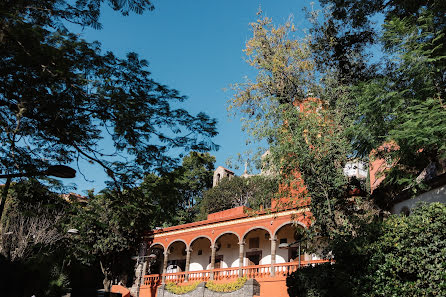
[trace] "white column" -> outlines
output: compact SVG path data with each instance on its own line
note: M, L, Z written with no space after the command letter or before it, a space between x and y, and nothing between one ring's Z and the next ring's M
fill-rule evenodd
M271 270L270 272L271 276L275 276L275 269L274 265L276 264L276 245L277 239L275 238L271 238Z
M191 250L190 248L186 250L186 258L185 275L185 281L188 281L188 276L190 268L190 260L191 254Z
M215 245L212 245L211 248L211 256L210 271L211 269L210 275L210 279L213 280L214 278L214 273L215 261L216 249Z
M168 255L170 253L167 251L165 251L164 254L163 267L162 278L162 282L163 286L165 284L165 280L166 276L165 275L167 272Z
M243 242L239 242L239 277L241 277L243 276L243 272L242 268L244 263L244 244L246 244L242 241Z

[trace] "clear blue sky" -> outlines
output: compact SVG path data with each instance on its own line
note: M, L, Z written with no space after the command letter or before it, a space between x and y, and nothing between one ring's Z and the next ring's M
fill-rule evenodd
M216 156L216 166L224 165L227 159L246 150L245 136L241 130L241 122L237 119L231 119L226 111L227 101L231 95L231 91L223 91L232 83L241 82L245 76L251 77L255 74L244 61L242 49L251 35L249 24L257 19L256 13L260 6L265 15L272 18L276 24L285 22L292 13L297 29L309 28L302 7L310 7L311 0L229 0L223 1L201 0L154 0L155 10L141 15L132 14L125 17L107 7L102 12L101 21L103 25L103 30L71 28L87 40L101 42L104 50L111 50L120 57L133 50L150 62L149 68L155 80L178 90L189 98L184 107L193 114L203 111L212 117L217 118L219 135L213 140L220 145L220 151L210 153ZM90 189L101 190L104 186L105 174L100 167L82 163L81 169L88 181L80 174L70 182L77 184L77 193ZM243 168L235 172L240 175Z

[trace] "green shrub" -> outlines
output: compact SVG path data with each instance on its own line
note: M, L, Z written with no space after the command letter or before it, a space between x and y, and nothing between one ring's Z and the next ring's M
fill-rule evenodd
M345 277L345 273L339 270L337 265L328 264L323 264L313 267L311 266L302 268L291 274L286 280L289 296L294 297L331 297L338 296L347 297L352 296L350 293L349 282Z
M383 234L371 247L372 253L367 276L371 283L371 296L446 296L446 291L444 270L446 261L446 205L439 203L433 203L416 207L409 216L395 215L386 220L383 226Z
M333 297L337 296L348 297L408 296L412 297L421 296L446 296L446 205L439 203L432 203L414 208L409 216L393 215L381 223L373 224L362 227L361 236L338 241L332 244L332 250L336 261L335 265L325 265L303 268L291 274L287 279L288 292L290 297Z
M196 282L186 285L179 285L175 283L171 282L167 283L165 288L171 293L180 295L181 294L185 294L195 290L200 282Z
M242 278L238 278L235 282L225 283L216 283L213 281L208 281L206 284L206 288L207 288L212 291L219 292L231 292L236 291L242 288L245 284L248 278L244 277L240 277Z

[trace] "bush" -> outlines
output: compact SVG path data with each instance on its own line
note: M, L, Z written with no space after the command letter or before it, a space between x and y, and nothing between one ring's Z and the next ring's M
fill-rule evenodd
M206 288L207 288L212 291L219 292L231 292L236 291L242 288L245 284L248 278L244 277L240 277L242 278L238 278L235 282L227 283L216 283L213 281L208 281L206 284Z
M446 296L446 205L438 203L426 204L415 208L410 216L393 215L382 223L369 225L362 228L361 236L343 240L332 243L333 252L337 264L302 268L290 275L287 279L287 283L289 296L310 297L331 297L340 296L345 297L412 296Z
M372 246L372 255L368 269L368 278L371 283L372 293L368 296L446 296L446 279L444 275L446 259L446 205L438 203L433 203L415 208L410 216L392 216L383 224L383 234Z
M196 282L186 285L179 285L175 283L171 282L170 282L168 283L167 283L165 288L170 292L177 295L184 294L188 293L196 289L198 285L201 282Z
M327 263L328 264L323 264L313 267L311 266L299 269L299 270L291 274L287 279L288 294L292 297L316 297L351 296L349 287L345 277L340 275L344 273L338 270L338 266Z

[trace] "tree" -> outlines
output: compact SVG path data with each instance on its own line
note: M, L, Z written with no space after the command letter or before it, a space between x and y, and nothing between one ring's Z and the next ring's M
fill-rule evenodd
M336 265L329 265L304 268L293 273L287 281L289 296L413 296L444 296L446 288L446 277L444 270L446 244L444 231L446 206L439 203L434 203L427 205L418 205L409 216L393 215L383 222L369 226L368 232L345 245L337 247Z
M0 288L7 296L21 296L35 294L50 296L60 296L69 285L64 259L67 255L66 250L67 242L66 227L71 209L71 205L36 180L32 179L13 184L8 199L7 207L5 211L8 215L1 220L0 235ZM25 277L30 274L38 275L39 279Z
M99 266L102 272L104 289L110 290L112 280L132 268L131 258L136 252L136 246L141 240L142 232L151 226L157 226L163 219L164 212L163 207L168 205L169 201L165 204L163 199L158 196L144 196L140 188L136 188L123 192L121 196L110 190L105 190L97 195L90 194L87 206L78 205L75 212L71 217L70 227L78 229L78 235L72 236L73 244L70 254L73 260L89 266Z
M280 184L290 186L280 193L286 197L296 184L298 175L307 191L302 191L297 199L306 199L311 196L310 208L315 218L314 227L321 236L331 237L335 234L356 233L353 221L362 219L363 214L357 215L352 202L353 198L347 197L348 181L343 173L343 169L353 151L350 141L349 128L352 122L348 113L349 107L348 94L343 87L337 87L335 73L326 73L322 76L323 84L316 84L315 79L315 62L311 45L312 40L310 36L303 38L296 37L294 26L289 22L282 26L274 27L270 19L262 18L252 25L254 35L247 43L246 53L250 62L258 71L255 83L241 85L232 100L232 107L244 115L248 131L254 139L268 141L271 153L269 157L280 173ZM359 201L355 206L361 205L361 209L372 209L368 200ZM315 92L316 98L306 95L311 91Z
M248 80L242 83L233 84L234 96L229 101L229 111L240 112L243 116L243 128L253 140L259 142L265 139L269 145L277 140L276 134L278 128L283 124L282 111L296 102L301 102L316 86L314 82L314 63L311 57L311 49L307 39L297 39L294 25L289 20L285 25L276 27L269 18L261 16L260 10L258 21L250 24L253 36L246 44L244 51L247 57L247 63L258 71L255 82ZM266 150L264 148L260 148L258 156Z
M366 32L376 37L369 43L380 46L382 53L366 52L366 42L359 40L351 40L345 51L356 49L356 56L370 59L381 54L381 64L374 68L373 74L366 77L358 76L357 72L351 71L349 75L357 78L353 80L345 81L338 80L338 84L343 84L350 94L351 118L354 123L350 129L354 152L358 156L367 158L370 152L386 142L392 142L398 145L398 149L391 153L393 159L398 161L392 169L387 172L385 183L390 190L397 193L403 189L410 188L413 194L423 186L417 177L424 168L431 166L438 169L445 153L446 109L444 103L446 92L444 87L445 83L446 49L444 45L446 41L446 21L444 12L446 8L444 1L374 1L321 1L329 7L324 24L314 28L315 36L322 36L329 33L338 38L346 38L350 32ZM323 58L318 65L325 65L326 69L330 67L329 59L336 61L341 57L333 55L337 42L329 43L321 37L314 43L317 56ZM381 31L373 24L373 18L380 14L384 17ZM327 23L335 23L345 31L330 31Z
M72 254L73 258L87 265L96 265L100 267L104 277L103 285L106 290L110 289L112 281L133 268L130 258L138 252L136 248L143 238L144 233L159 226L166 226L191 222L195 217L195 204L201 200L202 192L212 184L213 164L216 158L207 153L192 152L184 157L182 165L170 171L159 174L147 174L139 186L125 190L121 195L111 189L106 189L96 196L90 193L87 206L78 205L75 212L71 217L71 227L80 230L73 240L76 240Z
M84 159L98 164L104 168L116 190L131 186L146 173L159 169L173 168L178 159L168 154L169 148L204 151L216 147L209 139L216 135L215 120L202 113L195 116L180 108L171 108L186 99L177 92L153 80L148 69L148 62L142 59L135 53L130 53L124 58L118 58L111 52L102 53L99 42L89 43L64 28L64 21L86 26L100 27L98 20L102 1L97 0L81 1L26 1L3 1L0 5L1 22L0 31L0 140L2 144L0 151L0 169L4 174L23 173L28 176L37 176L52 164L66 164ZM154 8L148 0L126 1L109 0L108 4L125 15L132 11L139 13ZM103 138L113 143L113 147L108 149L101 147Z
M369 198L349 199L341 192L342 182L337 190L331 187L339 175L329 172L319 160L327 160L328 168L335 166L341 167L343 156L355 156L367 161L370 152L386 142L395 142L399 148L389 154L395 161L392 168L386 173L385 186L391 195L400 193L403 189L410 190L414 196L423 186L417 177L429 164L438 167L444 157L445 108L443 104L444 92L444 5L436 1L387 1L323 1L333 3L322 29L316 27L316 38L312 44L322 77L323 89L319 96L329 107L319 111L321 117L328 111L341 117L329 117L329 123L336 123L331 127L342 128L342 133L333 133L331 129L317 130L317 120L307 126L302 120L294 126L290 124L286 126L283 143L292 143L294 139L302 138L293 148L303 147L294 154L284 156L294 156L307 188L316 222L317 231L330 236L329 248L336 259L335 267L321 268L327 277L323 284L347 284L323 291L311 284L316 271L298 273L289 281L290 289L298 287L306 293L294 291L300 296L329 296L338 289L348 289L341 295L352 296L419 295L432 294L431 288L421 284L422 290L408 292L415 281L423 282L422 278L406 279L403 271L401 286L394 286L389 277L380 285L392 283L392 289L407 286L400 291L381 293L381 288L371 284L377 270L386 268L392 264L382 261L396 258L388 253L374 263L372 246L379 244L388 233L395 238L395 234L387 229L368 228L380 219ZM365 49L373 42L383 47L383 65L364 64L363 71L355 67L373 56ZM330 193L330 205L319 198L316 183L318 179L336 191ZM335 135L333 142L338 148L348 148L337 158L323 143ZM377 13L385 14L382 32L375 31L370 21ZM366 31L374 37L368 41L356 39L351 35L358 33L357 38ZM330 208L340 212L341 216L320 216ZM406 234L409 241L416 240L416 234ZM397 269L394 265L386 272L393 275ZM309 158L313 152L316 156L323 151L321 158ZM290 137L290 131L299 131ZM373 262L374 268L367 268ZM287 117L291 122L294 117ZM326 179L331 175L332 181Z
M399 147L392 156L397 160L390 172L386 172L386 183L397 193L404 189L413 189L413 195L421 186L414 187L418 182L416 178L429 163L438 163L444 156L445 130L444 85L444 5L437 1L322 1L333 5L327 7L322 24L316 23L310 36L298 39L291 35L283 35L294 40L279 43L268 37L282 32L273 26L265 27L261 19L254 27L252 39L248 41L246 53L253 57L253 65L259 70L256 82L237 90L232 103L245 116L249 131L255 139L266 139L271 146L271 158L280 172L281 184L293 186L302 184L306 187L297 198L309 199L314 221L311 233L329 239L326 248L336 259L336 265L323 272L329 275L332 270L340 277L327 279L327 283L345 283L349 296L361 296L361 284L371 257L368 250L381 230L370 228L382 220L370 194L359 197L349 195L349 181L343 174L343 167L351 157L367 162L370 152L387 141L395 141ZM290 68L300 70L296 77L304 77L297 86L289 80L279 84L269 83L280 73ZM370 44L382 44L385 64L374 64L369 61L375 53L368 51ZM376 31L370 22L377 13L384 13L384 24L382 32ZM292 46L280 46L294 42L302 43L300 55L294 60L289 58ZM300 92L288 92L288 102L281 99L283 89L292 89L299 88ZM287 32L292 32L293 25L287 24L281 28ZM311 74L299 65L313 65ZM306 96L305 90L311 90L315 96ZM319 82L312 82L313 77L321 78ZM300 282L303 278L295 278L294 282ZM335 290L327 290L329 296ZM294 94L305 94L295 98ZM353 261L360 263L352 266Z
M13 185L7 210L8 216L1 221L0 231L1 236L0 241L0 253L7 259L13 262L26 262L38 257L45 253L51 254L51 251L58 247L58 246L64 238L63 224L67 222L64 218L70 209L70 206L56 194L50 191L36 180L28 180Z
M271 205L271 199L274 197L278 190L277 180L272 177L257 176L247 177L240 177L234 176L234 177L222 179L218 186L212 188L204 192L203 199L200 204L200 209L199 220L205 220L208 214L241 206L247 206L255 209L266 208Z
M212 182L214 169L215 157L207 153L192 152L183 158L182 165L174 170L171 174L173 175L175 187L178 192L180 204L178 208L177 215L175 219L175 224L189 223L195 220L200 210L199 206L203 198L203 194L209 189L212 188Z

